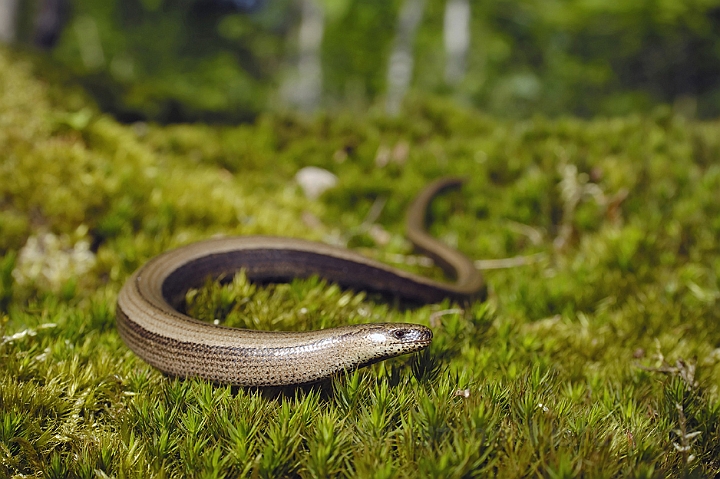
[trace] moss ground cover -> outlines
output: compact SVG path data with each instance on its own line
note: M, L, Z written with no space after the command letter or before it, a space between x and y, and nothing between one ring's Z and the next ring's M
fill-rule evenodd
M120 124L95 110L80 94L61 91L35 77L30 64L2 50L0 54L0 464L0 477L311 477L630 476L634 477L713 476L720 472L720 308L720 123L687 121L658 109L653 115L614 119L499 121L428 98L410 101L407 116L393 120L371 111L362 117L337 114L301 119L288 115L266 115L251 125L231 126ZM368 321L410 321L432 326L436 336L428 354L389 361L316 386L292 390L252 391L164 377L132 354L121 341L114 327L114 300L123 281L138 265L168 248L217 234L276 234L332 241L431 276L438 272L419 263L402 235L403 208L425 182L449 173L468 177L464 190L443 196L433 206L432 233L488 266L489 300L471 305L443 304L412 308L359 292L344 291L317 279L263 287L250 284L240 275L228 285L211 284L188 295L188 308L196 317L255 328L305 329ZM315 201L304 199L292 176L306 164L328 168L340 177L339 186Z

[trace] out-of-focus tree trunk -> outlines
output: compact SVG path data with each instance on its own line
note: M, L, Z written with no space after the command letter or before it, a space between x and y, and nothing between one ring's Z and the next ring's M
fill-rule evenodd
M50 49L54 47L58 40L66 23L70 7L69 0L43 0L38 14L35 21L34 42L36 46L45 49Z
M451 85L456 85L462 81L465 75L466 67L466 59L470 42L470 17L471 13L469 0L447 0L444 19L444 42L446 55L445 76L445 82Z
M414 62L413 53L413 46L417 27L423 15L426 0L404 0L401 10L393 50L389 60L388 73L388 88L386 102L386 112L390 115L397 115L412 78Z
M299 55L296 74L286 81L283 88L284 92L283 96L292 104L304 111L314 111L319 105L322 93L322 77L321 48L324 31L325 16L322 4L317 0L301 0L301 22L298 41L299 47Z
M9 43L13 42L15 40L16 32L16 25L18 5L17 0L0 0L0 42Z

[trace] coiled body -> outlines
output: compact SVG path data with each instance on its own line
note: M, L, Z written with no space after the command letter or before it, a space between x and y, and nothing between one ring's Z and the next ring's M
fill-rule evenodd
M119 294L117 306L117 324L121 337L132 350L150 364L171 375L182 377L200 377L219 383L247 386L270 386L310 383L387 358L425 348L431 343L432 332L424 326L399 323L364 324L304 332L257 331L213 325L196 320L179 312L175 306L181 303L188 289L201 286L207 278L231 275L243 268L249 280L285 282L298 277L319 276L348 288L380 291L418 302L435 302L444 298L465 299L483 296L485 291L482 277L468 258L427 235L424 229L424 219L429 202L441 190L459 185L461 180L450 178L431 183L416 199L408 211L407 226L409 238L418 248L431 256L447 271L458 279L454 284L438 282L393 268L348 250L324 244L291 238L259 236L218 238L191 244L157 256L137 270L126 282Z

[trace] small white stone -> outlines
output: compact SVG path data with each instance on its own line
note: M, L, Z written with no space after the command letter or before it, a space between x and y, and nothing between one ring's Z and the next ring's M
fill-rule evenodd
M338 177L329 171L318 167L309 166L301 169L295 174L295 180L302 189L305 196L309 199L313 200L318 198L325 191L336 186L338 182Z

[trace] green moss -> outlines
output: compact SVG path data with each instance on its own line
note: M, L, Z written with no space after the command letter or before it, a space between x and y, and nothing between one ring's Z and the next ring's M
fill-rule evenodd
M309 119L267 114L254 124L235 127L121 125L89 105L66 102L33 76L31 65L0 50L0 170L0 188L0 476L44 474L49 477L290 476L466 477L471 476L712 476L720 472L719 330L720 144L717 123L690 123L659 110L652 116L583 121L571 118L520 122L499 121L431 99L413 100L408 117L324 115ZM428 354L388 361L314 387L274 391L253 391L165 378L126 349L114 327L114 301L123 281L138 265L167 248L218 234L275 234L363 245L363 252L427 275L437 272L418 264L402 234L402 217L409 200L428 180L448 173L469 178L462 192L448 193L433 204L432 233L479 260L531 256L527 265L486 271L491 299L462 308L447 302L409 310L362 292L348 292L317 279L260 287L239 276L225 286L212 283L188 295L188 307L194 316L252 328L308 329L369 321L408 321L431 325L436 336ZM50 233L58 240L57 259L73 258L81 244L89 243L96 262L83 274L58 275L56 282L21 282L29 268L28 245ZM307 165L325 166L340 177L340 185L315 202L304 199L292 179L297 169ZM375 220L367 215L377 204L384 204Z

